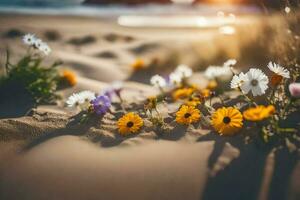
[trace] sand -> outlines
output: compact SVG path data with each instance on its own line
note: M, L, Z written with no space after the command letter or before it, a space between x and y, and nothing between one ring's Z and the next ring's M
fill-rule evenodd
M35 200L130 199L188 200L205 199L209 200L220 199L242 200L253 199L300 199L299 186L300 169L298 159L298 153L290 154L287 150L275 151L252 144L244 145L240 137L225 138L201 129L178 129L169 135L161 137L145 128L137 137L123 138L117 135L112 119L105 119L104 124L108 126L108 131L97 127L80 126L71 122L76 110L63 108L64 102L59 100L58 105L40 106L25 116L12 116L0 120L0 199L19 200ZM156 73L167 74L179 63L189 64L195 69L198 65L197 55L205 52L195 48L202 43L209 44L207 51L212 52L215 37L221 37L217 30L179 29L144 29L119 27L113 18L94 18L59 16L1 15L0 22L0 31L1 35L14 28L26 32L33 32L43 37L46 30L57 30L62 38L48 43L54 51L47 63L58 58L64 61L63 68L73 69L78 77L78 83L75 87L65 89L59 92L65 98L72 93L87 89L97 92L106 87L114 80L125 80L125 88L122 94L126 102L138 102L148 96L159 93L156 89L149 86L149 77ZM14 55L13 60L24 50L19 38L1 37L1 65L5 46L9 44ZM144 58L147 64L145 69L139 72L133 73L130 64L138 57ZM201 73L197 73L194 78L202 88L206 83ZM74 44L74 37L77 41L87 37L93 37L80 44ZM159 60L158 64L152 63Z

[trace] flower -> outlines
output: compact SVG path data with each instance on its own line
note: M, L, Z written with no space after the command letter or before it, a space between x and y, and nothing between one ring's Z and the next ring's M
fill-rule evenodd
M289 86L289 91L291 95L291 96L296 97L298 97L299 99L300 95L300 83L291 83Z
M211 90L210 90L206 88L207 89L202 89L200 92L202 96L202 97L206 98L210 97L212 93L211 94Z
M33 42L35 43L33 44L36 49L40 49L43 44L44 44L42 40L38 38L35 38L37 39Z
M64 79L72 86L76 85L77 81L76 75L75 75L73 71L69 70L63 70L62 74L62 78Z
M247 78L245 78L243 83L242 83L240 87L243 92L243 93L247 94L251 89L253 96L256 96L264 94L265 94L265 92L268 88L268 84L269 80L267 76L259 69L253 68L251 68L246 74Z
M180 86L182 81L182 76L179 74L174 72L170 74L169 77L169 83L174 86Z
M143 125L143 121L141 117L138 115L132 112L125 114L124 116L119 119L117 125L118 125L119 133L124 136L126 136L126 135L138 132Z
M195 107L199 105L200 103L201 105L201 99L198 97L190 97L186 103L185 104L185 105L190 106L194 106Z
M228 76L232 74L232 72L230 68L231 67L225 66L209 66L204 73L205 77L209 79L213 79L217 78L221 76Z
M40 45L40 47L38 49L46 55L49 55L50 54L52 50L51 49L46 43L42 42Z
M222 107L224 108L220 108L213 113L212 115L212 119L211 121L212 125L217 132L221 135L229 136L234 135L237 131L241 129L243 125L243 117L241 113L238 109L231 107Z
M95 99L95 93L90 91L81 91L83 92L73 94L68 98L66 102L68 106L68 107L81 106L82 109L87 108L90 103L91 100Z
M193 93L195 89L193 88L180 88L182 89L178 89L174 91L172 95L174 100L183 99L191 97L191 96Z
M166 80L161 76L159 75L155 75L151 77L150 82L153 86L160 88L161 88L165 87L167 83L166 84Z
M276 74L281 76L285 78L290 78L290 72L286 69L280 65L275 63L269 62L268 67L270 70Z
M275 111L275 107L272 105L266 106L268 107L261 105L251 108L248 109L243 112L243 115L246 120L253 121L260 121L265 119L271 116Z
M242 72L238 75L234 75L231 81L230 86L232 89L239 88L241 87L244 82L248 80L248 78L247 80L248 76Z
M132 69L136 71L144 68L145 66L144 60L143 60L139 58L137 58L131 65Z
M277 86L282 80L284 78L290 78L290 72L286 69L278 64L270 62L269 61L268 68L275 74L273 75L272 75L271 79L271 83L273 86Z
M111 101L109 97L104 95L99 95L101 96L98 96L94 99L91 101L92 107L93 105L93 110L96 114L100 115L104 115L109 109L111 105Z
M176 122L180 124L183 124L187 125L199 121L200 117L200 111L193 106L191 106L183 105L176 113Z
M24 43L25 44L31 46L33 46L35 44L36 38L34 34L28 34L24 35L22 39Z
M217 81L215 80L210 80L208 83L206 88L210 90L214 90L218 85Z
M120 92L122 91L123 87L123 82L121 81L115 81L110 84L111 86L105 88L99 93L102 95L108 96L111 100L114 94L118 96L120 99Z
M174 72L176 74L177 74L182 78L187 78L192 76L193 72L192 70L189 66L185 65L179 65Z
M231 67L234 66L237 62L238 61L234 59L230 59L226 61L223 66L227 67Z

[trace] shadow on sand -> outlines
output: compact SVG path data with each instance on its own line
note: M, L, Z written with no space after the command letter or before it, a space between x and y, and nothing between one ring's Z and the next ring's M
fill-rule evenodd
M272 152L272 147L268 146L263 146L253 143L247 145L243 144L240 137L230 137L232 138L221 137L214 133L210 133L205 137L201 137L198 142L211 140L215 141L214 149L209 159L209 168L212 168L221 154L224 147L225 147L225 143L229 143L240 151L239 157L235 159L223 170L217 173L217 175L209 177L205 190L201 199L206 200L230 199L231 200L253 200L260 199L281 200L288 199L288 194L287 194L289 187L290 177L298 161L298 155L295 153L290 153L286 148L275 151L275 157L274 155L275 162L271 163L266 162L268 155ZM263 185L264 177L266 170L270 170L270 167L273 169L271 181L269 185L265 186ZM266 194L262 198L262 193ZM267 165L274 165L274 166L266 166Z

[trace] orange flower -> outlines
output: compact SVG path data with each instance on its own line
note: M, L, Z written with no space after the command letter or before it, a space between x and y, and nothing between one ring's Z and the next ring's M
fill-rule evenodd
M216 81L215 80L211 80L208 82L207 89L212 90L214 90L218 85Z
M250 108L243 112L243 115L246 120L251 121L260 121L265 119L269 117L275 113L275 107L272 105L266 106L268 107L261 105L254 107L255 108Z
M198 122L199 121L201 116L200 111L193 106L191 106L183 105L176 113L176 119L175 119L177 123L182 124L188 125L192 123Z
M62 78L65 80L72 86L76 85L77 81L77 80L76 76L74 72L70 70L63 70L62 74Z
M207 98L211 96L211 90L207 89L203 89L202 91L201 89L201 95L205 98Z
M224 108L220 108L213 113L211 121L212 125L217 132L221 135L227 136L231 136L233 135L241 129L243 125L243 117L239 110L235 108L231 107L222 107Z
M183 99L185 99L191 97L191 96L193 93L195 89L193 88L180 88L182 89L178 89L174 91L172 95L174 100Z
M131 65L132 69L135 71L137 71L143 69L145 67L145 63L144 60L143 60L139 58L137 58Z

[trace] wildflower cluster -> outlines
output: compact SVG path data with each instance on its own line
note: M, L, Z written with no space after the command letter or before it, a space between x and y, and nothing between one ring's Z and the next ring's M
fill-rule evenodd
M119 99L121 103L123 101L121 97L121 91L123 86L121 82L114 82L110 87L106 88L103 90L98 94L95 93L91 91L86 90L78 93L74 93L70 96L68 98L66 102L67 106L70 107L74 107L78 110L79 110L83 117L82 116L81 122L85 122L91 118L92 117L103 117L106 113L110 112L110 107L111 109L113 99L116 95Z
M70 71L66 73L65 71L61 76L57 67L62 63L59 61L55 61L52 65L48 66L44 66L42 62L43 62L45 56L50 54L51 50L47 43L43 42L43 41L32 34L26 34L22 39L23 43L28 47L28 49L24 56L18 61L15 64L11 63L10 54L7 49L7 58L5 67L6 71L6 76L1 77L0 86L0 90L4 88L10 88L10 90L18 89L23 88L27 92L28 92L34 101L39 104L42 103L53 103L59 97L56 93L57 89L60 88L62 82L61 80L65 77L72 82L71 86L76 84L75 75L72 75Z
M281 127L282 123L293 110L297 110L297 102L299 99L300 90L299 83L295 82L299 74L296 74L292 77L289 70L275 63L269 62L268 67L270 75L265 74L261 69L255 68L251 68L246 72L237 73L234 67L236 60L229 60L222 66L210 66L204 73L208 80L206 87L201 88L191 82L193 74L192 69L185 65L179 65L173 72L166 76L154 75L150 80L150 84L159 90L159 95L147 98L143 105L144 113L137 109L136 112L128 112L124 109L124 115L118 119L117 125L120 135L125 136L132 134L138 133L145 124L146 121L150 121L155 129L159 128L164 131L165 129L170 128L170 120L179 126L191 126L201 128L210 128L220 135L227 136L232 136L242 132L246 135L253 128L257 128L252 133L253 138L260 137L265 142L286 137L283 133L287 132L293 134L297 133L297 124L290 127ZM75 106L87 111L102 116L111 110L113 93L119 98L121 104L123 103L120 93L122 87L113 88L105 90L98 96L91 92L84 92L72 95L67 102L69 106ZM229 77L227 84L237 98L232 100L230 96L226 98L227 91L217 93L219 85L223 85L221 78L225 75ZM168 104L177 105L177 111L168 111L166 118L159 108L160 105L168 110Z

